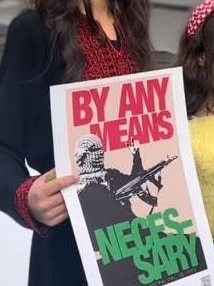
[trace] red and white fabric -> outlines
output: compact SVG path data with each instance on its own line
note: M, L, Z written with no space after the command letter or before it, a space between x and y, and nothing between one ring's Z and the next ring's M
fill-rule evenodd
M187 28L187 37L190 38L194 36L198 30L199 29L214 10L214 0L208 0L204 1L198 6L196 8L193 12L189 20Z

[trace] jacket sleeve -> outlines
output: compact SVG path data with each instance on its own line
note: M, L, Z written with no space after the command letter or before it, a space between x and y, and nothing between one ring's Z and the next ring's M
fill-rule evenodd
M0 68L0 211L4 212L21 224L24 224L20 216L16 210L14 202L15 194L19 186L29 178L29 172L25 165L26 153L27 146L26 145L26 127L28 119L26 113L26 101L33 88L32 82L39 77L41 78L46 65L47 43L44 39L41 21L36 13L32 11L23 13L13 20L8 30L4 52ZM39 91L40 84L38 79L37 88Z

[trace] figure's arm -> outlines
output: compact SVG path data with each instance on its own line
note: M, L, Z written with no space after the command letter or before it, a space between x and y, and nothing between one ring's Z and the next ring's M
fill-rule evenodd
M133 140L132 139L131 143L127 143L127 146L133 156L133 163L131 172L131 176L135 176L136 175L140 172L144 170L141 157L140 154L139 148L135 145Z

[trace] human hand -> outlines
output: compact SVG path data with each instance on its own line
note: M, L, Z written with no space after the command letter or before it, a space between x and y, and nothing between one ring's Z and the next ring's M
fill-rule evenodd
M134 141L132 138L130 142L127 142L127 146L132 155L135 155L136 153L139 149L134 143Z
M56 178L56 174L54 169L37 178L32 185L29 191L28 196L28 204L31 215L39 222L44 224L47 226L51 227L55 226L59 224L69 217L68 215L64 200L60 191L61 190L73 184L78 182L78 178L75 176L67 176L59 178Z

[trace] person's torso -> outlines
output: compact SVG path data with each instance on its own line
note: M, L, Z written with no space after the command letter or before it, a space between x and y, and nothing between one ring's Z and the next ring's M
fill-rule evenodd
M204 117L193 118L189 123L193 151L197 172L200 185L202 192L204 202L208 217L209 222L211 229L213 237L214 235L214 213L213 209L214 201L214 150L213 143L214 145L214 116L208 116Z

